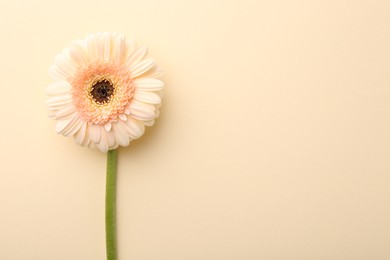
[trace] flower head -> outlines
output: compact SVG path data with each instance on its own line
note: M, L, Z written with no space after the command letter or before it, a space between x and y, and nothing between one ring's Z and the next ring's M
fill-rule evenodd
M56 132L65 136L73 136L77 144L92 148L96 147L103 152L122 146L128 146L130 141L138 138L144 134L145 126L152 126L159 113L159 109L161 102L163 83L159 78L161 71L152 58L146 58L147 47L136 47L135 40L127 39L121 34L107 33L89 34L84 40L74 41L69 48L64 49L55 59L54 64L49 68L49 73L55 81L47 87L47 93L49 97L46 102L47 107L50 111L49 115L58 121L56 125Z

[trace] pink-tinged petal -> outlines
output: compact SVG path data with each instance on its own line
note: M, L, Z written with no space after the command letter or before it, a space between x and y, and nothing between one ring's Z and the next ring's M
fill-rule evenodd
M106 132L106 134L108 142L109 149L113 149L112 148L115 144L115 139L113 131L108 131L110 132Z
M68 129L73 126L73 125L76 121L78 118L78 117L77 113L74 113L70 118L63 120L58 120L57 125L56 123L55 129L58 134L61 134Z
M120 146L118 145L120 144L116 143L109 149L112 150L116 149Z
M123 121L127 121L127 118L126 114L119 114L118 117Z
M66 81L56 81L58 82L51 83L48 87L46 91L46 93L50 96L55 96L65 94L71 94L71 85Z
M155 91L163 89L164 83L160 80L153 78L138 78L140 79L136 79L134 82L135 85L137 90L148 91Z
M86 147L88 147L91 142L92 142L90 137L89 130L90 125L86 123L86 130L84 139L82 144L81 145L81 146Z
M146 55L148 51L147 47L143 47L145 46L138 48L134 53L127 58L126 64L129 68L134 65L140 62Z
M107 147L101 142L97 144L94 145L100 150L100 151L104 153L108 152L108 147Z
M107 122L104 126L104 128L107 130L105 131L110 131L111 130L112 124L109 122Z
M90 124L89 126L88 124L89 135L91 139L92 142L97 143L100 141L100 126L95 124Z
M161 99L156 93L152 92L148 92L137 90L134 93L134 94L133 98L139 101L152 104L159 104L161 103Z
M129 107L126 107L124 111L126 115L130 115L131 111L130 111Z
M83 142L85 138L86 132L86 125L88 125L84 122L82 122L82 124L80 128L74 136L74 137L76 144L81 145L82 145Z
M107 135L106 134L104 127L100 127L101 134L100 132L101 137L100 142L95 145L99 148L99 150L103 152L107 152L109 148Z
M69 118L75 111L76 113L76 109L73 104L70 104L62 108L56 112L55 117L57 119L64 119Z
M125 127L123 126L124 122L120 121L117 122L113 124L113 129L112 129L114 134L115 140L119 145L124 146L128 146L129 142L129 136Z
M149 70L155 65L155 61L153 59L149 58L150 59L145 59L145 60L135 64L129 68L131 74L133 78L135 78L145 73Z
M89 143L87 147L92 150L96 147L94 143L92 141L90 142Z
M125 125L127 131L129 135L132 139L136 139L143 135L145 130L145 129L144 125L137 121L131 118L129 118Z

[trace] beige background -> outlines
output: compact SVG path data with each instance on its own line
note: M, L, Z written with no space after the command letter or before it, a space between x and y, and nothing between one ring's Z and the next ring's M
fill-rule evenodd
M54 121L47 117L44 91L50 79L46 73L56 54L71 42L90 32L107 31L122 32L150 48L150 53L165 70L166 93L161 117L156 126L148 130L145 136L119 152L118 196L119 260L291 260L322 259L343 260L390 260L390 1L269 1L175 0L153 1L58 1L2 0L0 5L1 141L0 205L0 260L66 260L105 259L104 216L105 155L76 146L72 139L54 134Z

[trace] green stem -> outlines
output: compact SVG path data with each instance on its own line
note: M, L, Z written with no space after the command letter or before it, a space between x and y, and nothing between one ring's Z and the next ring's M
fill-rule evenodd
M107 260L116 260L117 258L116 228L116 186L117 164L117 150L110 150L107 154L107 165L106 188L106 194L105 201L106 207L105 212L106 234L106 248Z

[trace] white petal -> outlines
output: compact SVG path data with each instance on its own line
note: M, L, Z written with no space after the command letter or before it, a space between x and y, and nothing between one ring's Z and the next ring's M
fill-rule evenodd
M104 52L103 56L103 60L106 62L108 62L110 58L111 46L111 34L109 33L104 33L103 36Z
M91 142L92 142L90 136L89 131L90 125L86 123L86 127L85 136L83 141L81 145L81 146L86 147L88 147Z
M124 146L128 146L130 139L129 141L129 136L126 129L123 125L126 122L119 121L113 124L113 129L112 129L114 134L115 140L119 145Z
M115 144L115 139L113 131L108 131L110 132L106 132L106 134L108 142L109 149L113 149L112 148Z
M48 112L48 116L51 117L55 117L55 115L58 110L49 110Z
M99 150L103 152L107 152L109 147L108 143L108 139L104 127L100 127L100 131L101 137L100 142L95 145L99 148Z
M106 131L110 131L112 126L113 125L109 122L107 122L104 126L106 130Z
M136 90L134 93L134 99L138 100L142 102L153 104L159 104L161 103L161 99L156 93L152 92L148 92Z
M96 36L96 58L101 61L103 61L104 57L104 50L105 46L103 38L103 33L98 33L94 36Z
M144 125L137 121L131 118L129 118L125 125L127 132L128 130L129 135L132 139L136 139L143 135L145 129Z
M75 134L80 128L81 127L83 122L80 117L77 117L76 121L66 129L63 133L64 136L71 136Z
M153 120L155 117L155 108L153 105L144 103L133 99L130 103L129 105L130 113L134 118L145 121Z
M73 126L73 125L76 121L78 118L78 117L77 113L74 113L70 118L63 120L58 120L56 125L55 129L58 134L61 134L68 129Z
M127 58L126 65L129 67L133 66L135 64L139 63L146 55L148 51L147 47L143 46L139 48L134 52L134 53Z
M110 150L117 149L119 146L118 142L117 144L116 142L111 148L110 146Z
M140 62L133 65L129 68L131 74L133 78L137 77L145 73L149 70L155 65L155 61L152 59L150 58Z
M152 120L148 121L143 121L143 124L150 127L151 126L153 126L155 122L155 120Z
M131 111L130 111L129 107L126 107L124 111L126 113L124 114L130 115Z
M47 88L46 93L49 95L54 95L67 94L71 94L71 85L66 81L56 81L58 82L51 83Z
M76 60L75 61L71 55L71 49L73 49L74 48L70 47L65 49L61 53L67 65L65 65L70 67L71 68L67 68L72 70L72 75L78 70L76 69L80 67L80 63Z
M62 108L56 112L55 117L57 119L65 119L72 115L76 110L76 109L73 104L70 104Z
M156 109L155 114L155 118L158 118L160 114L160 110L158 109Z
M55 63L57 70L61 72L61 74L65 76L66 78L67 79L75 74L76 69L68 57L65 56L64 53L65 52L69 52L66 50L64 50L64 52L58 55L57 55L55 59Z
M82 122L82 124L80 128L74 136L74 137L76 144L81 145L82 145L83 142L85 138L86 130L86 125L88 125L84 122Z
M155 68L148 72L147 77L154 78L158 78L162 76L163 72L161 68L157 67L155 67Z
M72 97L70 94L66 94L64 95L54 96L47 99L45 103L49 109L57 108L58 109L63 107L68 104L72 103Z
M92 62L96 60L98 56L98 47L97 36L94 34L90 34L86 37L87 47L87 54L89 62Z
M137 90L150 91L155 91L163 89L164 83L160 80L153 78L139 78L134 81L135 85Z
M161 98L165 97L164 96L164 92L161 90L157 90L159 91L154 91L155 95L156 94ZM161 106L161 103L160 104Z
M126 61L134 52L136 47L136 43L134 39L127 39L125 43L126 45Z
M92 124L88 125L89 134L92 142L97 143L100 141L100 126L95 124Z
M136 113L132 113L132 117L138 120L143 121L148 121L152 120L157 117L154 112L153 115L149 114L148 115L142 114L141 114L137 111Z
M133 99L132 99L129 104L128 108L131 110L132 109L139 110L144 112L153 111L155 110L155 106L150 104L147 104L143 102Z
M83 43L79 41L73 41L69 53L69 55L72 60L74 64L78 64L78 67L82 67L87 65L88 61L87 54L86 56L85 48L83 48Z
M127 121L127 118L126 114L119 114L118 117L123 121Z
M87 146L88 148L92 150L96 147L94 143L93 142L89 142Z
M68 78L66 74L59 70L57 66L55 65L51 65L49 68L49 74L54 80L58 80L62 81L63 80L67 80Z
M114 49L113 54L113 62L118 65L122 64L124 61L126 53L125 39L124 35L120 34L115 37Z

